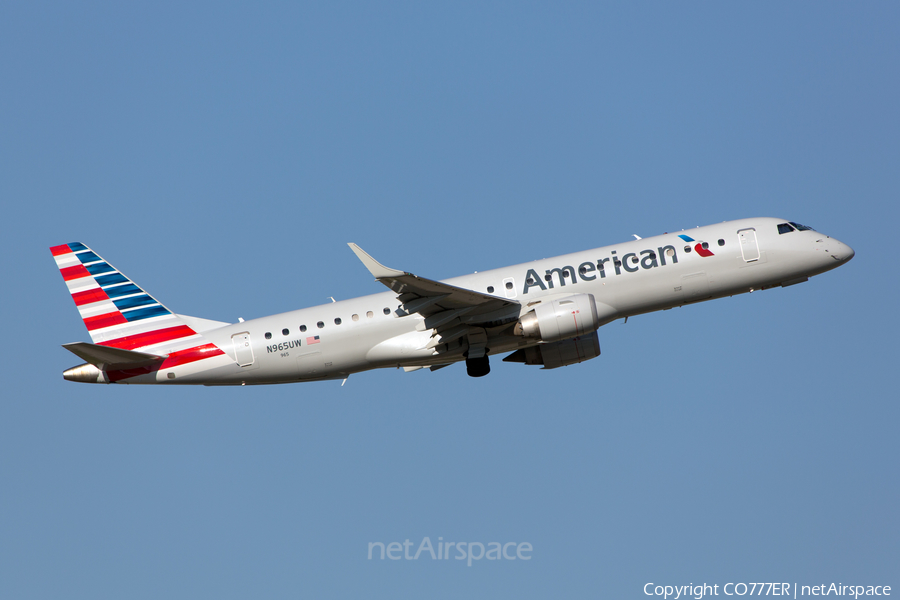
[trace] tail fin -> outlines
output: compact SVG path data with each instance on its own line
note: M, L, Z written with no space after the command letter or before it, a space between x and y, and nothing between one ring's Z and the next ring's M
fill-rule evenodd
M179 347L185 342L197 342L188 338L198 336L195 330L85 245L79 242L50 247L50 249L82 318L95 344L128 350L171 347L175 342Z

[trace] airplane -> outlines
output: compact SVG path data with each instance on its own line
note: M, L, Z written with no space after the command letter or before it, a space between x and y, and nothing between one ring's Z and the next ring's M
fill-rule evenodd
M73 243L51 247L51 252L93 341L62 345L86 363L64 370L63 378L74 382L133 384L249 385L347 379L350 375L377 368L438 369L464 360L469 376L480 377L490 373L489 356L509 353L502 361L553 369L586 361L600 355L598 328L615 320L743 293L795 285L846 263L855 255L848 245L798 223L772 217L730 221L636 240L439 281L384 266L352 242L348 245L371 274L390 291L235 323L222 322L176 314L83 244Z

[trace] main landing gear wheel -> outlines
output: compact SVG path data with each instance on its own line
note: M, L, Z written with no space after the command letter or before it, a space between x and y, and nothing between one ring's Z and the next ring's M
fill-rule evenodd
M490 373L489 357L486 355L478 358L469 358L466 360L467 374L472 377L482 377Z

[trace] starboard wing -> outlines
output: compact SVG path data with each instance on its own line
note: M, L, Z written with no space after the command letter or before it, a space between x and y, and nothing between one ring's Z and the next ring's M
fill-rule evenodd
M520 305L517 301L476 291L421 277L408 272L385 267L354 243L349 243L350 248L378 281L396 293L402 309L405 313L417 313L425 317L424 329L434 329L457 325L461 323L472 325L484 325L496 321L508 319L510 315L518 316Z

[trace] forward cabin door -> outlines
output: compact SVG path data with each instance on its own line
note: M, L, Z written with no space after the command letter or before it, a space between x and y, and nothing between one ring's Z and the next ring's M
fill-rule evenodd
M743 259L747 262L751 262L759 260L760 254L755 228L741 229L738 232Z
M250 337L249 333L245 332L244 333L236 334L232 336L236 362L242 367L253 365L254 357L250 341Z

